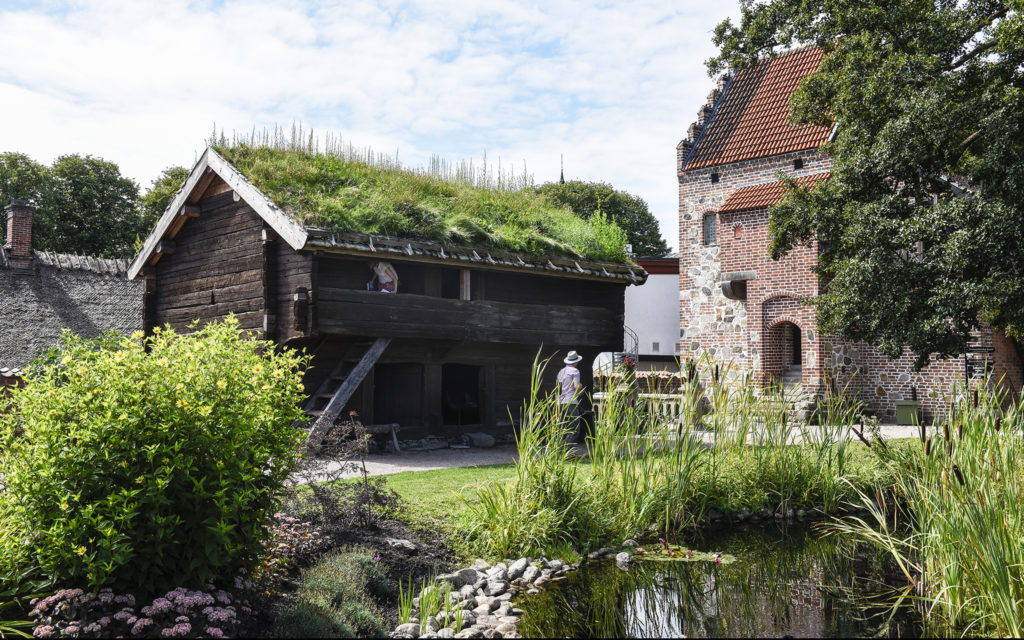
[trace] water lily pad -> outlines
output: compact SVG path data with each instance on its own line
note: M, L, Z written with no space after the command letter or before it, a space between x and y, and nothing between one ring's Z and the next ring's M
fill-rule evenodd
M663 562L709 562L715 564L728 564L735 561L736 557L718 552L707 552L692 550L675 544L660 544L652 547L639 547L633 556L635 560Z

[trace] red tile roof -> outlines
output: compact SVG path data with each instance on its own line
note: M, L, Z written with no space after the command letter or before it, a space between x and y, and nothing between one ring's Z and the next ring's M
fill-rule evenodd
M803 78L817 70L823 58L823 51L816 47L808 47L765 60L738 72L726 89L715 110L700 136L683 169L687 170L819 147L827 140L832 129L813 125L795 126L790 121L789 99Z
M723 213L761 208L770 206L782 200L785 192L783 183L777 181L740 188L731 193L717 212ZM823 173L800 177L796 181L800 187L812 186L818 182L828 179L830 173Z

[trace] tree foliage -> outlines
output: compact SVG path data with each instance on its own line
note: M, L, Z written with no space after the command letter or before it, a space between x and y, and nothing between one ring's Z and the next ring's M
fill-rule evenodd
M661 235L656 218L651 213L646 202L641 198L622 191L615 190L612 186L602 182L569 181L564 183L554 182L541 185L535 189L557 205L570 208L576 214L588 219L600 212L624 231L635 255L642 256L662 256L670 250Z
M834 161L831 179L808 192L791 187L789 197L771 210L772 254L775 258L815 238L820 242L819 274L827 286L816 302L819 326L826 332L878 343L885 353L896 357L907 344L918 356L918 367L934 356L945 357L963 352L981 320L1017 339L1024 338L1024 198L1024 25L1020 3L1009 0L892 0L866 3L853 0L743 0L740 26L726 20L716 27L714 40L721 53L707 63L711 73L743 66L785 47L812 43L827 52L819 71L805 79L791 101L795 123L838 124L835 140L825 148Z
M165 211L190 173L189 169L179 166L165 168L159 177L153 183L149 191L140 198L139 205L140 214L147 230L152 227Z
M88 155L72 154L58 157L49 168L20 153L2 153L0 157L0 201L4 206L13 199L26 199L37 207L33 222L33 249L111 257L133 255L135 238L148 232L148 224L139 213L139 187L131 180L122 176L116 164Z

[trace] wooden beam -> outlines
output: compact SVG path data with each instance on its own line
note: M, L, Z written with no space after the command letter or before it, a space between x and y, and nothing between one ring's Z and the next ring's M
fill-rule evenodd
M460 300L467 301L471 299L471 271L468 269L462 269L460 272Z
M318 451L323 439L333 425L335 420L353 393L390 343L390 338L378 338L370 347L337 390L310 430L305 446L308 451L313 452Z
M207 166L201 177L197 181L195 185L189 192L187 202L194 204L200 200L212 181L217 177L216 172L211 168Z
M171 240L163 239L157 243L155 250L156 253L170 255L174 254L176 247L175 242Z
M384 294L360 290L322 287L316 292L319 309L319 329L327 334L495 343L572 345L599 347L603 350L613 350L622 340L622 316L606 308L568 305L542 305L473 300L463 301L410 294Z
M201 208L197 205L187 204L182 207L180 214L182 217L189 218L198 218L201 213Z

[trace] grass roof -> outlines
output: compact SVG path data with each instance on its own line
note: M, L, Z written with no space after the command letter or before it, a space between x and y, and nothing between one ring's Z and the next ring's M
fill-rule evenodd
M627 262L625 233L612 222L599 215L586 220L529 189L486 188L389 165L379 166L333 154L322 154L309 151L237 144L213 147L289 215L302 225L335 230L431 240L452 245L466 245L506 250L531 255L547 255L621 263Z

